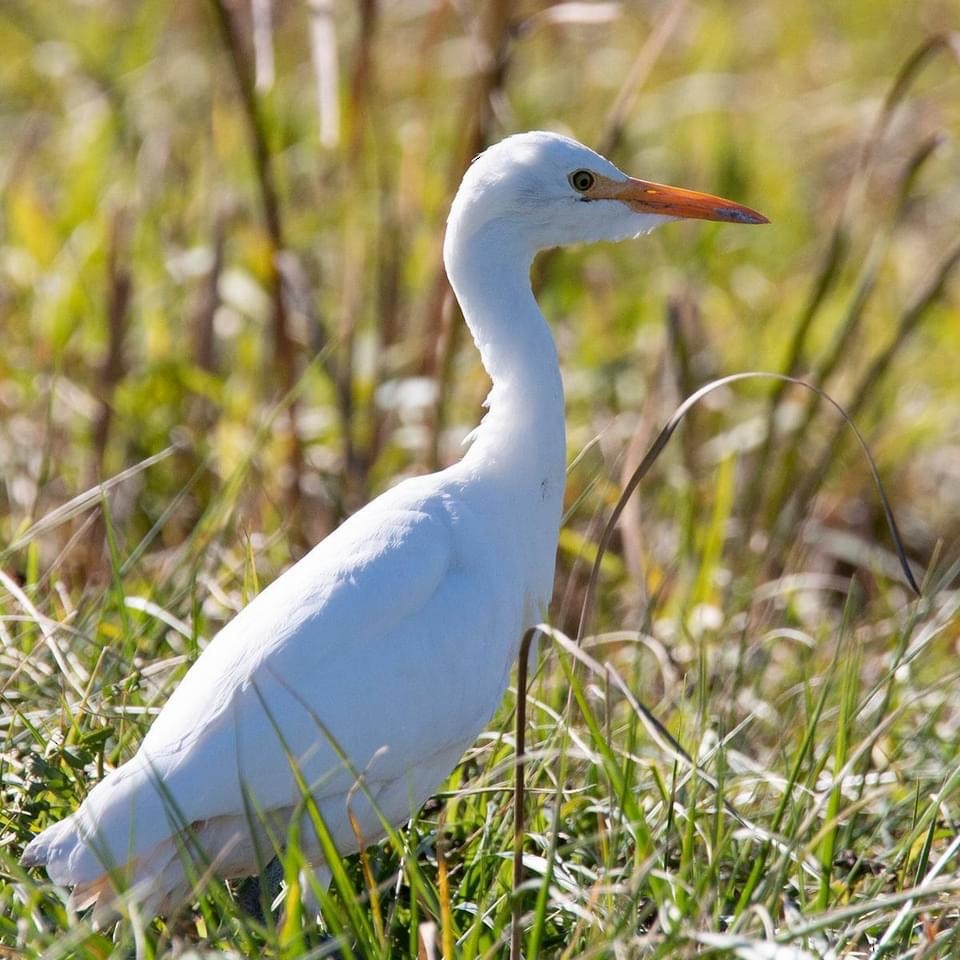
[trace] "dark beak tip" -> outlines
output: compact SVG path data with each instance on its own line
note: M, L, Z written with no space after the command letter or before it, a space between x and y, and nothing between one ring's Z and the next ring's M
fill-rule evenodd
M716 211L726 220L730 222L753 225L768 224L769 219L755 211L747 209L732 209L726 208Z

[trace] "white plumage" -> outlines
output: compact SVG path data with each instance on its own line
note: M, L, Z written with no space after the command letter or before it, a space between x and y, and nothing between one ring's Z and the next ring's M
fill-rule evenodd
M528 269L538 250L564 244L635 236L676 217L764 223L762 216L729 201L631 179L588 148L558 134L530 133L507 138L477 158L467 172L451 209L444 249L446 269L493 385L487 413L462 461L439 473L405 481L368 504L267 588L214 638L166 703L133 759L104 777L74 814L42 831L23 852L24 865L44 865L53 881L72 888L76 906L108 902L115 884L131 888L146 913L167 913L191 894L185 851L201 848L219 876L248 876L274 854L267 833L284 839L291 817L303 811L293 767L298 766L342 854L356 850L359 842L347 814L348 802L365 844L383 836L381 816L394 825L406 821L436 789L493 714L505 690L523 631L544 617L550 597L565 475L565 440L562 385L553 341L531 292ZM322 868L322 855L306 822L301 834L311 860Z

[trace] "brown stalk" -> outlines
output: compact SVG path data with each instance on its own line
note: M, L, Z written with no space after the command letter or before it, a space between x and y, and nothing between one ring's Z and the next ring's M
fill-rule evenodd
M236 20L225 0L210 0L223 45L228 55L245 118L264 225L269 243L267 286L271 297L274 361L278 374L281 394L290 395L296 380L295 346L290 333L278 260L285 247L283 224L268 139L267 122L256 93L253 75ZM292 398L287 411L289 438L287 461L292 473L285 494L288 507L295 508L299 500L300 478L302 467L302 452L296 425L296 403Z
M371 93L375 86L375 77L374 44L379 24L379 0L359 0L358 5L359 23L350 88L350 97L351 107L349 119L348 154L355 160L360 152L363 140L364 126L363 120L367 117L369 108L373 106Z
M123 211L117 211L111 220L107 256L107 283L106 300L107 349L97 373L98 407L92 430L93 456L89 486L93 488L101 484L106 466L106 457L113 416L113 406L115 391L125 375L124 347L129 324L129 307L132 294L132 277L127 266L128 242L127 214ZM102 550L105 530L104 514L100 511L93 522L85 525L84 550L88 552L82 564L86 580L102 575L106 567Z
M522 929L521 924L523 912L519 891L523 880L523 853L525 826L525 744L528 666L531 643L540 631L537 627L531 627L524 634L520 646L518 667L515 739L516 762L514 800L514 838L512 892L511 960L522 960Z
M375 155L373 188L378 202L377 228L367 246L370 262L367 271L376 275L376 306L372 319L377 330L379 347L373 373L374 385L368 394L361 420L369 425L368 438L362 451L354 439L349 443L345 460L351 491L356 497L361 492L368 469L378 458L388 435L388 418L379 414L376 407L377 387L383 379L385 349L396 341L398 328L400 268L402 243L397 208L395 157L390 151L376 151L376 143L388 141L390 131L381 129L378 90L376 42L380 19L380 0L362 0L358 7L360 22L356 40L350 86L347 145L350 168L359 174L372 166L364 161L363 152L370 144ZM347 336L352 336L356 324L351 324Z
M440 906L441 920L441 939L443 960L455 960L455 940L453 914L451 906L449 875L447 856L447 845L445 833L446 828L445 815L441 813L438 824L436 847L436 852L438 876L438 888L437 892Z
M379 350L374 377L378 386L385 374L385 351L396 343L401 334L400 325L401 296L400 291L404 239L397 203L396 179L392 165L385 161L379 165L379 233L376 244L376 255L378 272L376 321L379 325ZM387 417L377 415L375 408L376 388L370 393L371 415L373 427L367 459L371 464L379 457L387 438Z
M192 339L192 357L196 368L210 374L215 374L217 367L217 354L215 328L215 316L221 304L219 286L224 266L227 211L220 210L215 212L210 243L213 255L209 271L200 279L190 305L189 320L189 333ZM198 437L206 436L216 426L218 415L217 406L205 392L197 392L188 397L186 416L187 422ZM193 443L179 445L176 454L180 469L190 476L203 469L204 453ZM170 519L184 537L186 532L180 525L195 522L197 516L191 511L185 515L179 512Z
M333 385L343 444L342 486L336 512L343 516L366 501L366 476L380 449L383 430L375 409L375 389L370 391L368 399L359 410L354 390L354 362L355 334L365 313L364 298L369 294L364 279L375 272L382 282L382 251L396 242L382 221L372 242L352 232L347 242L353 251L342 285L344 292L336 333L337 345L336 362L325 363L324 368ZM377 110L375 44L380 16L379 0L362 0L359 6L359 22L349 89L349 108L345 113L346 141L344 162L337 167L337 188L343 195L375 193L384 208L391 202L392 191L388 176L381 169L373 185L365 180L365 172L369 167L364 154ZM327 48L329 23L332 12L329 3L313 0L309 9L314 31L319 27L321 36L314 36L313 60L322 120L327 126L324 143L329 147L335 144L330 116L331 104L322 104L332 85L333 55ZM371 425L366 443L361 443L358 424ZM375 323L383 323L382 297L373 313ZM379 381L380 369L374 371L374 380ZM385 158L382 167L388 166Z
M203 280L197 295L193 314L194 358L198 368L207 372L213 372L216 367L214 317L220 304L219 285L224 263L225 236L224 215L218 215L214 223L212 240L213 260L210 270Z
M123 354L126 335L129 325L129 308L132 292L132 278L127 265L128 241L127 215L122 211L115 214L111 222L107 263L108 283L107 298L107 351L99 372L99 409L93 431L95 459L93 484L99 481L103 474L112 416L113 394L126 373Z
M836 370L840 360L852 343L863 316L865 307L871 295L879 264L869 258L862 271L859 285L844 323L838 330L833 342L815 371L814 381L822 385L828 381ZM891 226L885 239L889 239L899 225L908 209L913 185L926 163L944 142L945 138L942 133L935 133L922 142L908 162L898 185L898 198Z
M671 37L680 23L688 5L687 0L674 0L649 34L646 41L640 49L622 85L606 118L604 130L599 139L597 149L601 154L609 155L615 152L621 144L628 116L639 92L648 79Z

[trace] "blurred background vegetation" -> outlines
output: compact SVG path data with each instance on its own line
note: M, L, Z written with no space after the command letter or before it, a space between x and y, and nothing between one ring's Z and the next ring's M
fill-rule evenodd
M600 448L571 479L571 503L587 482L617 488L625 443L639 444L685 392L712 376L750 367L813 374L846 403L955 238L960 217L957 152L948 138L960 114L956 63L931 55L865 162L864 151L896 73L919 43L953 25L954 5L746 3L285 3L11 2L0 16L3 220L0 252L2 519L5 542L85 488L164 450L170 456L116 488L108 503L118 551L131 552L147 535L144 562L160 563L190 535L213 499L225 509L208 527L211 537L280 533L259 556L269 576L397 476L452 460L488 387L450 301L438 258L446 210L464 165L484 144L519 129L557 128L605 150L630 173L732 196L767 212L774 225L760 232L678 224L639 244L556 254L537 271L545 309L555 323L567 382L571 455L600 433ZM915 557L923 563L938 538L953 540L960 514L956 296L934 301L856 413L876 450ZM734 494L733 512L763 533L834 434L835 414L818 407L812 429L799 429L809 397L784 394L772 421L758 397L771 389L763 383L718 398L694 419L688 444L646 499L669 528L682 513L709 513L714 464L736 454L739 474L754 475L761 449L767 498ZM109 571L102 525L80 519L33 538L39 563L75 590ZM872 538L879 513L864 465L828 449L835 471L821 506L830 524ZM648 580L674 565L677 539L654 518L636 544ZM763 446L769 422L790 436L788 469ZM810 305L828 261L821 300ZM576 523L564 543L576 555ZM227 504L222 491L243 472Z
M748 231L704 223L672 225L637 243L559 252L540 259L534 280L557 337L566 386L571 467L553 622L573 634L602 519L647 445L682 398L710 378L749 368L795 373L823 385L852 412L875 453L917 571L956 559L960 517L960 288L954 276L960 220L960 47L954 1L564 3L438 0L204 0L3 0L0 19L0 555L6 582L74 638L62 655L79 688L102 684L106 705L134 695L109 685L162 655L189 658L235 609L367 499L403 476L455 460L489 386L444 281L440 252L446 210L466 163L486 144L514 131L544 127L573 134L635 175L729 196L765 212L773 225ZM697 664L692 637L735 638L738 684L753 669L742 635L770 624L771 579L791 574L859 579L875 625L908 600L868 469L835 412L806 393L757 380L717 391L692 414L626 514L603 568L596 628L650 628L683 674ZM31 655L45 637L9 590L0 622L8 703L18 708L44 687L57 705L51 670ZM829 593L779 603L780 615L817 638L845 601ZM38 815L76 804L68 789L57 798L9 801L10 815L25 835ZM144 719L130 710L108 734L111 761L127 755ZM710 659L710 682L731 695L710 710L737 712L728 655ZM941 655L955 655L956 620L940 631ZM774 750L783 728L772 722L754 732ZM957 735L956 705L938 716ZM930 661L929 676L942 676L945 660Z

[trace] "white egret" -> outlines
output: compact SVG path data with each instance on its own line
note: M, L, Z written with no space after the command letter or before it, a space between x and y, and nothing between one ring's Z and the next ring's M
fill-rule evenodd
M23 865L44 865L54 882L71 887L76 907L108 902L114 885L130 886L146 914L168 913L192 893L185 855L201 849L215 874L228 878L253 874L274 852L267 835L284 837L291 818L303 815L296 765L343 854L384 835L379 813L393 824L403 823L435 791L493 714L503 696L524 629L543 619L551 594L565 475L565 428L562 383L553 339L531 291L528 271L537 252L553 246L634 237L677 217L764 224L762 215L725 199L630 178L600 155L564 136L536 131L509 137L478 156L466 173L450 211L444 247L445 268L492 383L487 412L462 460L439 473L406 480L366 505L267 588L216 635L170 697L133 758L97 783L76 812L46 829L25 848ZM317 841L304 839L306 854L319 869L323 860ZM361 770L365 790L354 789Z

